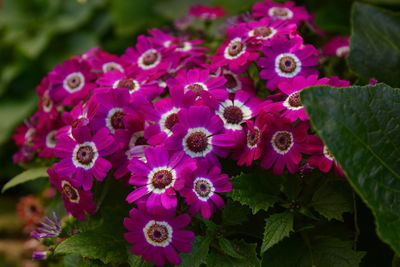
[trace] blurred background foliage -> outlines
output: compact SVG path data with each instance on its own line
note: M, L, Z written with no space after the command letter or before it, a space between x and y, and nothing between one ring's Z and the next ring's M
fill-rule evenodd
M98 46L107 51L119 55L129 46L134 46L137 34L145 33L147 29L155 27L161 28L171 26L174 19L184 16L190 6L197 3L223 6L230 15L235 15L248 10L258 0L0 0L0 163L0 188L8 180L20 172L21 168L12 163L12 155L16 150L11 137L17 125L30 116L36 107L37 101L35 94L35 88L43 77L56 65L74 55L85 52L92 47ZM296 0L297 5L305 5L308 10L315 15L315 23L328 33L328 38L337 35L350 35L350 11L353 0ZM0 206L0 214L13 213L15 209L15 199L19 196L35 191L43 181L25 184L17 189L11 190L1 197ZM14 235L21 226L18 222L10 223L13 217L0 216L0 232L8 232L8 236ZM372 4L399 10L400 0L363 0ZM13 227L10 231L3 227ZM0 254L0 263L4 261Z

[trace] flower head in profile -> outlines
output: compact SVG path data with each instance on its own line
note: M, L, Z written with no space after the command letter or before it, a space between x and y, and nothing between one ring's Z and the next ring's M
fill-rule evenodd
M133 254L142 256L145 261L153 262L157 266L163 266L166 261L174 265L181 265L181 259L177 251L188 253L192 250L192 242L195 236L193 232L181 229L190 223L190 215L184 214L174 217L175 211L169 212L162 215L157 215L147 212L145 205L139 205L139 209L134 208L129 212L129 217L124 219L124 226L129 232L124 234L125 240L132 244L131 250Z
M61 232L61 224L56 214L57 213L53 211L52 215L53 219L48 218L50 217L45 217L45 222L40 222L41 227L40 227L35 230L31 232L31 237L36 238L34 239L40 240L44 238L55 237L59 236Z
M85 190L90 190L93 183L93 177L100 181L104 179L111 168L111 163L104 157L113 153L115 149L114 145L114 138L110 135L110 131L106 128L101 128L92 136L89 127L81 127L72 130L72 137L67 135L60 137L55 149L55 155L61 159L61 161L55 164L54 168L60 176L73 176L78 185L82 185Z
M93 201L93 196L91 192L82 190L78 184L74 179L67 177L59 176L53 168L48 169L49 179L55 188L59 191L64 202L64 206L68 213L72 214L72 215L80 220L85 220L86 214L94 214L96 210L96 206Z
M350 50L350 46L349 42L350 36L343 37L339 36L337 36L330 41L325 44L323 48L323 54L327 56L346 57L348 56Z
M190 15L204 20L214 20L220 17L222 17L226 15L226 11L221 7L214 7L203 5L198 4L191 7L190 6L189 13Z
M289 22L298 24L303 21L307 21L309 18L309 14L303 6L296 6L294 1L288 1L284 3L276 3L271 0L264 0L263 2L259 2L254 5L252 9L252 13L254 17L259 18L266 17L272 20L281 20Z
M222 209L224 205L224 200L216 193L229 192L232 190L232 185L229 181L229 178L227 174L221 174L221 170L219 167L210 165L204 160L198 160L198 169L194 172L192 177L187 182L185 188L181 191L182 196L186 199L186 203L190 206L189 212L194 215L200 212L203 218L209 219L214 212L218 209Z

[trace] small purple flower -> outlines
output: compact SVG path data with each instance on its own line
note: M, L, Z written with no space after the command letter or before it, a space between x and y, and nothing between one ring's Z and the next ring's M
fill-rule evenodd
M39 222L42 227L40 227L35 230L31 232L31 237L36 238L34 239L40 240L44 238L55 237L59 236L61 232L61 224L54 210L52 214L53 218L53 219L48 218L50 217L45 217L45 222Z
M33 252L32 256L32 260L46 260L48 256L49 252L41 251L37 251Z
M102 128L96 132L96 134L92 136L88 127L81 127L72 130L72 137L67 135L60 137L55 149L55 153L57 157L61 158L61 161L55 164L54 168L59 175L64 176L73 176L79 185L82 185L85 190L90 190L93 183L93 176L100 181L104 179L107 173L112 167L110 162L104 158L104 157L113 153L115 149L114 145L114 140L108 129Z

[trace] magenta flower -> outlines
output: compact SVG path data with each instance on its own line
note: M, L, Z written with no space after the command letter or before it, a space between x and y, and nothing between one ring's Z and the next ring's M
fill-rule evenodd
M290 1L280 4L281 3L276 3L270 0L265 0L262 2L258 2L253 6L252 11L253 16L258 18L263 17L267 17L272 20L282 20L297 24L302 21L307 21L309 17L309 14L303 6L295 6L294 2Z
M96 212L96 206L93 201L93 194L89 191L84 191L80 189L77 182L73 179L58 175L56 171L50 168L48 169L49 179L51 183L55 186L60 193L64 202L65 209L71 214L75 217L82 221L85 220L86 213L93 214Z
M175 209L177 205L176 191L183 189L185 181L197 167L196 161L186 157L182 151L169 155L169 151L162 147L150 147L145 150L145 155L146 163L140 160L133 159L128 167L133 174L130 179L130 183L136 186L136 189L127 196L127 201L131 203L141 199L145 200L148 211L154 213L162 213L164 209L167 210Z
M245 131L246 137L246 141L242 148L237 150L233 153L232 158L238 162L236 163L240 166L244 165L249 166L251 165L253 161L258 159L261 157L263 150L262 141L262 137L267 126L267 122L264 116L260 115L256 117L255 123L251 120L246 121Z
M281 118L270 116L267 123L268 125L263 138L264 154L260 165L267 170L273 166L273 173L277 175L282 175L285 167L287 168L290 173L295 173L298 169L298 165L302 158L301 152L303 152L305 148L305 143L307 139L307 131L309 127L308 123L302 122L293 127L288 120Z
M134 208L129 212L129 218L124 219L124 227L130 231L124 234L125 240L133 244L131 250L133 254L142 256L144 260L153 262L158 266L163 266L167 261L174 265L181 265L181 260L177 251L188 253L191 251L192 247L191 243L195 237L193 232L180 229L190 224L190 219L189 215L185 214L180 215L174 218L174 213L170 212L161 216L148 213L143 206L139 206L139 210Z
M39 155L37 155L41 158L50 158L54 155L57 142L56 136L58 131L60 127L64 125L62 122L58 121L51 121L46 125L50 125L49 126L45 126L37 132L34 138L33 137L34 148L39 150Z
M128 68L130 64L129 65L126 61L115 55L107 53L107 52L99 50L95 54L92 58L88 59L89 62L93 69L101 72L104 73L115 71L118 71L123 72Z
M189 179L185 187L181 192L182 196L186 199L186 203L190 206L189 212L194 215L200 212L203 218L209 219L214 212L218 209L222 209L224 205L224 200L216 193L229 192L232 190L232 185L229 181L229 178L227 174L221 174L221 170L219 167L210 165L204 160L198 160L198 169L194 173L191 179Z
M188 94L194 98L199 97L202 91L206 91L214 97L218 99L225 98L227 97L228 93L224 88L225 81L224 77L212 77L209 70L205 70L196 68L188 70L188 71L184 69L174 78L167 80L168 87L177 90L182 91L186 94Z
M303 120L301 121L309 120L308 116L305 111L300 98L300 91L307 87L319 85L326 85L330 82L328 78L323 78L318 80L318 75L311 75L307 77L298 76L288 81L284 81L279 84L279 89L288 96L282 101L275 102L266 104L264 107L264 111L269 112L282 112L280 116L287 118L290 122L294 122L298 119Z
M264 69L260 73L260 78L267 80L267 88L270 90L275 90L281 82L290 80L297 76L301 76L318 75L318 70L313 67L318 65L318 57L316 56L318 52L312 45L303 45L301 37L297 36L289 40L285 38L275 38L271 40L271 47L264 46L261 50L267 57L260 58L258 61L258 65Z
M38 128L46 127L50 127L49 123L54 120L58 119L59 114L57 110L57 106L51 98L50 96L51 84L48 78L49 77L45 77L37 87L36 92L39 97L38 109L39 119L38 124Z
M332 154L319 137L312 135L308 137L306 153L312 156L308 159L308 163L313 167L319 168L319 170L325 173L329 172L332 168L332 164L334 167L335 173L344 177L344 173L340 167Z
M204 5L195 5L191 7L190 6L189 13L191 16L200 18L204 20L214 20L220 17L222 17L226 15L226 11L221 7L212 7Z
M213 115L210 109L205 106L193 106L188 109L183 109L178 115L179 122L172 129L173 134L171 137L167 138L164 144L167 149L175 151L184 151L186 155L192 158L199 159L206 158L211 164L219 165L219 162L216 156L225 157L227 156L231 149L236 143L235 135L228 133L223 133L224 125L221 119L217 115Z
M325 44L323 48L323 54L327 56L347 57L349 53L350 49L350 45L349 42L350 36L343 37L339 36L337 36L330 41Z
M95 77L91 70L89 65L84 61L80 61L77 59L73 59L64 61L62 65L57 65L51 73L50 71L49 78L50 82L53 84L53 88L50 91L50 96L54 101L58 102L62 102L63 105L75 105L89 95L89 93L94 89L95 85L92 81Z
M112 167L110 162L103 157L107 156L114 152L114 140L108 129L104 128L98 130L94 136L92 136L88 127L81 127L72 130L72 137L67 135L64 136L59 139L55 149L55 153L57 157L61 158L61 161L55 164L54 168L60 176L73 176L79 186L82 185L85 190L90 190L93 183L93 176L100 181L104 179L107 173Z
M226 66L230 70L234 71L241 70L246 68L247 64L257 59L259 55L257 50L257 46L255 46L247 41L247 40L240 37L235 37L224 41L220 48L217 51L215 55L212 60L213 66L218 67Z

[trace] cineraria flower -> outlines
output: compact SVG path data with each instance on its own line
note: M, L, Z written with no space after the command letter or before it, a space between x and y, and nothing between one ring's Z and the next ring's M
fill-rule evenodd
M240 166L244 165L249 166L251 165L253 161L258 159L261 157L263 150L262 141L262 137L264 132L267 127L267 123L264 116L257 116L256 121L250 120L246 121L245 130L246 137L246 141L242 149L238 149L233 153L232 158L238 162L236 163Z
M28 144L32 144L33 138L35 137L36 131L36 124L35 115L30 118L30 119L25 121L24 124L21 125L16 128L16 132L13 136L14 141L16 145L20 146Z
M63 176L59 176L56 171L51 168L48 171L50 181L56 188L60 193L62 197L64 204L65 209L71 214L75 217L82 221L85 220L85 213L94 214L96 211L96 206L93 201L93 194L89 191L84 191L80 189L78 184L75 180Z
M57 138L56 140L57 133L61 126L65 125L64 124L58 120L56 121L49 121L48 124L38 131L36 135L33 139L34 144L34 148L39 150L39 155L37 155L41 158L50 158L55 155L54 154L55 149L57 142Z
M293 127L287 119L270 116L267 123L268 125L263 138L264 154L260 165L267 170L273 166L273 173L277 175L282 175L285 167L285 166L291 174L295 173L302 158L301 152L303 152L305 148L305 143L307 139L307 131L309 127L308 123L302 122Z
M84 61L80 61L77 59L69 59L71 60L64 61L62 65L57 65L51 73L50 71L49 77L50 81L54 86L50 91L50 96L55 102L61 101L63 105L72 105L76 104L83 99L88 96L90 92L95 86L95 84L91 82L95 77L91 70L89 65Z
M235 35L239 35L243 37L255 37L255 40L260 41L265 45L269 44L271 38L275 38L283 35L292 36L297 32L297 28L296 24L289 24L285 21L280 20L276 21L273 21L268 18L264 18L258 21L251 21L246 23L242 23L235 27L228 30L228 36Z
M243 129L242 124L248 120L252 118L258 114L258 110L261 99L252 96L244 91L238 91L233 97L227 98L220 102L216 108L216 113L221 119L224 123L224 128L229 131L239 131Z
M264 46L261 50L267 57L260 58L258 61L258 65L264 69L260 73L260 78L267 80L267 88L271 90L275 90L280 82L287 81L292 79L297 76L303 76L316 75L318 74L318 70L311 67L318 65L318 57L316 56L318 52L312 45L303 45L301 37L297 36L289 40L284 37L280 38L275 38L271 40L271 47Z
M178 118L179 122L172 129L173 134L171 137L167 138L164 144L167 149L175 151L184 151L188 157L197 159L206 158L211 164L219 165L219 162L216 156L225 157L227 156L230 150L236 143L236 136L230 133L223 133L224 125L221 119L217 115L213 115L210 109L206 106L193 106L188 109L183 109L178 114Z
M100 50L96 53L94 57L90 60L89 61L93 69L101 72L104 73L115 71L117 71L124 72L129 66L129 64L125 61L119 57Z
M224 89L225 79L224 77L212 77L209 70L205 69L205 70L197 68L194 69L187 70L183 69L175 78L172 78L167 81L168 87L173 89L182 91L186 94L192 95L194 98L200 96L202 91L206 91L217 99L227 98L228 92Z
M191 15L200 18L204 20L214 20L220 17L222 17L226 15L226 11L221 7L212 7L204 5L195 5L191 7L190 6L189 13Z
M279 89L287 95L286 99L282 101L271 103L266 104L264 107L264 111L269 112L281 112L282 110L281 116L286 118L293 122L299 119L303 121L309 120L308 116L305 111L300 98L300 91L307 87L318 85L324 85L328 84L329 80L328 78L323 78L318 80L318 75L311 75L307 77L298 76L288 81L284 81L279 84Z
M327 56L347 57L349 53L350 49L349 42L350 36L343 37L339 36L337 36L330 41L325 44L323 48L323 54Z
M110 89L121 88L128 90L131 95L140 94L146 97L150 101L151 101L160 95L160 89L156 81L148 82L148 75L140 74L140 71L136 68L129 68L123 73L119 71L114 71L106 73L96 81L100 88Z
M231 94L241 90L245 91L253 95L255 95L255 90L254 86L253 81L250 77L246 76L239 76L239 74L238 74L226 69L221 69L218 71L222 71L222 75L225 79L226 80L225 85L226 90ZM219 72L217 72L217 76L219 76Z
M114 152L114 140L108 129L102 128L99 130L92 136L89 127L81 127L72 130L72 137L67 135L60 137L56 146L55 153L57 157L61 158L61 161L55 164L54 168L60 176L73 176L79 186L82 185L85 190L90 190L93 183L93 176L100 181L104 179L107 173L112 167L110 162L103 157L107 156Z
M169 151L162 147L150 147L145 150L146 163L140 160L133 159L128 167L133 174L129 182L137 187L136 189L128 195L126 199L130 203L134 202L140 199L145 199L148 211L154 213L161 213L165 210L175 209L177 205L177 199L175 190L179 191L183 188L185 181L197 167L196 162L189 158L185 157L183 152L177 152L169 155Z
M242 69L246 67L248 63L257 59L259 55L257 47L252 44L247 42L246 40L240 37L236 37L224 41L220 48L217 51L215 55L212 60L213 66L217 67L226 66L229 70L236 71Z
M319 137L312 135L308 137L306 153L311 154L311 156L308 160L308 163L313 167L319 168L322 172L326 173L330 171L334 164L335 173L344 177L344 173L340 167L332 154L327 147Z
M174 212L169 212L161 216L148 213L143 206L139 206L139 210L134 208L129 212L129 218L124 219L124 227L130 231L124 234L125 240L133 244L131 250L133 254L142 256L144 260L153 262L158 266L163 266L167 260L169 262L174 265L181 265L181 260L177 250L188 254L192 248L191 242L193 241L195 236L193 232L180 229L190 224L190 216L185 213L174 218Z
M267 17L273 20L283 20L294 23L298 23L302 21L307 21L309 17L309 14L303 6L295 6L294 2L290 1L280 4L281 3L276 3L270 0L264 0L263 2L259 2L253 5L252 12L253 16L258 18L263 17Z
M45 222L40 222L41 227L38 228L32 232L31 233L31 237L36 238L34 239L40 240L44 238L55 237L59 236L61 232L61 224L56 214L57 213L53 211L52 216L53 216L53 220L48 217L45 217Z
M229 178L227 174L221 174L221 170L219 167L210 165L204 160L198 160L198 168L194 173L191 179L188 180L186 185L181 194L186 199L186 203L190 206L189 212L194 215L200 212L203 218L209 219L213 213L218 209L216 208L222 209L224 205L224 200L216 193L223 192L230 192L232 189L232 185L229 181Z

